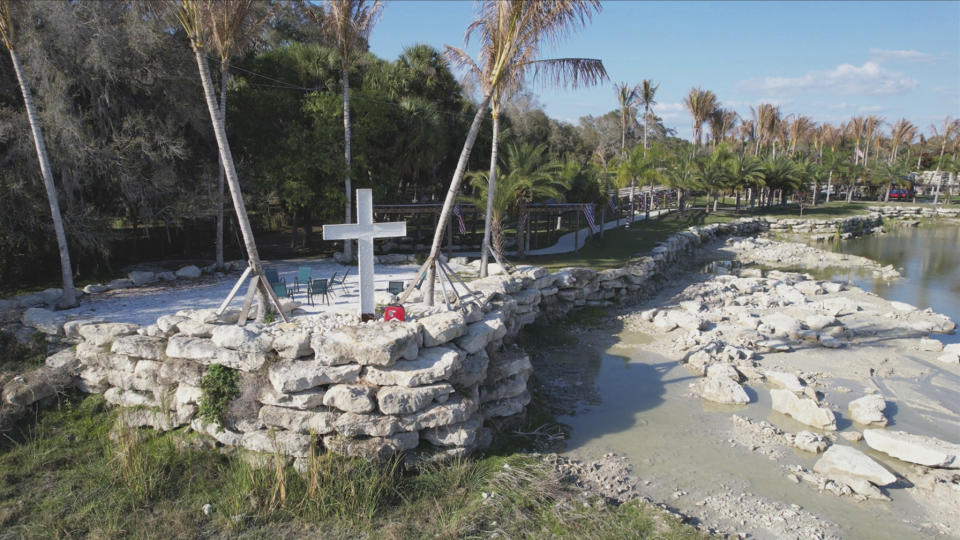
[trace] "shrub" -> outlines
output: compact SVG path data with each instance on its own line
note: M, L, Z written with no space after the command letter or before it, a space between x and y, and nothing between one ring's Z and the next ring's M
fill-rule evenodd
M223 428L223 417L227 404L239 394L238 382L239 376L235 370L218 364L213 364L201 380L200 386L202 393L199 404L198 416L208 422L213 422Z

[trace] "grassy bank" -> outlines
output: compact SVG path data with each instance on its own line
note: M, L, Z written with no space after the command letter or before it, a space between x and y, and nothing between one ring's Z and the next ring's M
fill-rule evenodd
M702 206L694 209L689 209L683 214L674 211L661 217L637 222L627 228L623 227L606 231L602 239L598 234L577 252L553 255L529 257L522 259L523 263L544 266L552 270L572 266L587 267L599 270L622 267L630 258L644 255L659 243L675 233L695 225L699 226L730 221L744 217L788 217L800 218L799 209L795 204L783 207L777 206L750 209L743 207L738 213L735 208L720 206L716 212L706 213ZM827 219L869 214L867 207L877 203L858 203L832 202L814 207L805 206L802 218L808 219Z
M0 440L0 538L103 537L151 537L244 536L248 537L357 536L397 538L489 536L495 532L508 537L699 537L696 532L638 501L615 507L590 498L562 483L538 458L506 450L490 455L405 470L399 462L377 464L325 454L313 458L305 476L271 456L258 456L262 462L253 466L241 457L206 447L197 435L114 428L118 412L108 407L100 396L71 395L62 399L56 407L43 411Z

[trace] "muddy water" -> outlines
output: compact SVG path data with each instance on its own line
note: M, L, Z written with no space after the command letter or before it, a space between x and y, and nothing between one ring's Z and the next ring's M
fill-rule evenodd
M743 492L802 508L839 526L839 533L843 538L897 539L917 537L919 530L903 523L903 518L921 522L922 511L912 499L889 490L893 502L872 501L859 503L849 498L839 498L831 494L819 494L814 486L805 483L797 484L787 479L783 465L798 464L812 470L817 456L788 448L784 456L774 459L731 442L732 414L768 421L789 432L811 429L771 410L769 392L764 388L746 388L753 402L745 406L727 406L707 404L689 394L688 385L697 379L676 362L642 350L643 336L625 333L616 336L620 341L602 352L586 344L566 352L551 351L549 361L593 366L589 373L579 375L579 383L595 385L601 398L579 408L575 413L557 419L571 427L567 450L572 455L595 457L611 452L627 456L634 465L633 476L648 484L642 489L645 493L688 514L701 515L703 498L726 493L735 498ZM725 530L749 532L755 536L764 537L764 532L750 525L750 509L744 509L743 517L748 523L742 526L738 520L715 523ZM703 521L711 524L710 511Z
M861 256L901 269L904 278L890 282L876 279L868 272L858 272L854 270L829 270L818 274L819 278L840 281L852 281L863 289L873 292L886 299L906 302L922 308L930 307L960 323L960 226L926 226L917 228L903 227L891 228L887 234L857 238L838 242L816 243L811 245L838 252ZM937 338L945 342L960 342L960 332Z

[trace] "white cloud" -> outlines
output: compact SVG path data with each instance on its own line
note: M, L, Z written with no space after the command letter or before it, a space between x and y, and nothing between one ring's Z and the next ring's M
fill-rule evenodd
M876 62L869 61L860 66L842 64L831 70L812 70L800 77L766 77L744 81L739 84L742 88L779 93L796 91L803 92L822 92L827 91L847 95L887 95L902 94L917 87L917 81L902 73L885 69Z
M868 51L877 62L894 61L929 63L935 62L936 58L933 55L914 50L892 50L886 49L872 48Z
M689 113L685 105L681 102L666 102L662 103L659 103L653 106L653 113L665 120L673 120L689 118Z

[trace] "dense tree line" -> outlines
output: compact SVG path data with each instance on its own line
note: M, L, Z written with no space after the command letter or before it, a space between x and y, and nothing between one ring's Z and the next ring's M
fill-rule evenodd
M840 126L818 125L801 115L783 115L774 105L759 105L748 119L723 108L711 91L696 89L687 101L695 120L693 143L677 138L657 115L654 82L618 87L619 106L604 115L582 117L576 126L550 119L525 85L536 71L525 72L522 66L537 66L536 33L518 48L487 51L504 57L503 86L496 95L501 159L491 155L494 122L484 111L494 88L481 58L475 81L459 81L445 53L425 45L413 45L393 60L370 55L363 34L357 35L348 62L329 26L330 12L317 3L274 0L251 3L252 17L264 22L225 55L202 50L225 110L227 132L244 199L256 232L293 230L296 247L316 250L315 225L343 220L348 177L354 188L372 187L376 201L401 202L442 201L457 173L463 145L476 118L475 142L461 173L472 171L460 194L480 202L487 193L481 184L498 170L515 194L497 216L500 235L505 221L519 218L523 204L548 200L604 202L613 186L660 184L677 188L678 192L738 193L756 205L803 195L809 183L865 188L887 185L914 169L956 169L958 123L948 119L927 138L906 119L889 125L876 117L855 118ZM184 28L141 3L91 0L53 2L0 1L12 8L17 50L36 105L75 272L82 278L126 261L133 241L169 247L151 254L214 258L217 213L225 206L217 179L220 159L195 61ZM54 277L58 250L25 106L12 62L6 56L0 63L0 279L5 289ZM562 11L575 3L483 3L478 17L528 9L549 30L552 16L559 29L585 14ZM231 259L244 254L232 212L226 212L226 252ZM590 59L578 59L557 81L581 68L591 81L602 77ZM349 88L350 137L345 139L344 90Z

